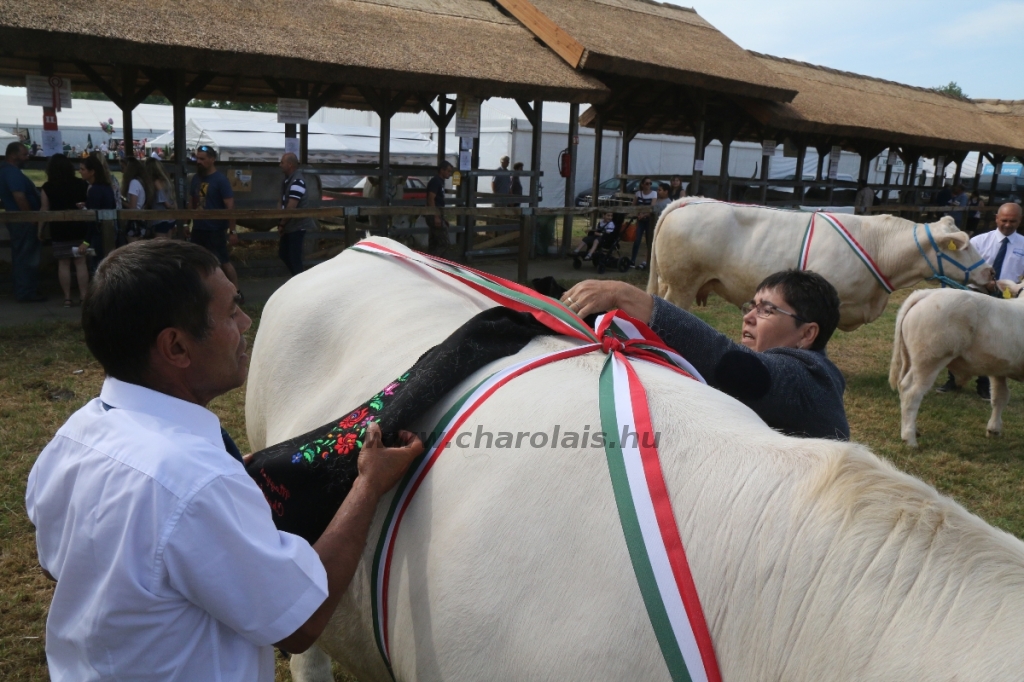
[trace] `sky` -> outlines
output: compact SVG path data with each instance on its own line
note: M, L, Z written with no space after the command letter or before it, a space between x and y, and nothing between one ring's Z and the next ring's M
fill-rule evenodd
M1024 32L1024 0L805 0L668 0L675 4L692 7L706 20L743 48L922 87L942 86L954 80L971 98L1024 99L1024 48L1020 42Z

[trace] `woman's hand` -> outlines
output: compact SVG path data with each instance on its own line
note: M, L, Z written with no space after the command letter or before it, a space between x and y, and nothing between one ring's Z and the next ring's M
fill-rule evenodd
M645 324L649 323L653 310L653 297L642 290L628 283L612 280L587 280L574 286L562 296L561 301L580 317L584 318L592 314L618 309Z

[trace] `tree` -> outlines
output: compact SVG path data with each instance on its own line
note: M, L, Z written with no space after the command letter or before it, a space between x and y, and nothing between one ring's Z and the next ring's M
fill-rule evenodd
M955 81L950 81L947 85L931 88L935 91L962 100L967 100L970 98Z

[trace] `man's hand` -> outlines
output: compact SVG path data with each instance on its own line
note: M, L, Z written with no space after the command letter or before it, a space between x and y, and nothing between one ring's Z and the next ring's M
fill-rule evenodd
M424 443L414 434L407 431L399 431L402 447L387 448L383 446L380 426L374 422L368 426L363 446L359 454L357 463L359 475L381 496L397 484L414 459L424 451Z
M618 309L645 324L649 323L653 310L653 297L642 290L628 283L612 280L587 280L574 286L561 297L561 301L580 317L584 318L592 314Z
M237 234L233 232L229 232L227 240L228 244L233 247L239 245L239 238Z

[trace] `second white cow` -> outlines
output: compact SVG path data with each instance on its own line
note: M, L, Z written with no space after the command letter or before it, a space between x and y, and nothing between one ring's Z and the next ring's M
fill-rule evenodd
M931 389L940 371L948 366L960 383L974 376L990 376L992 413L987 428L987 435L999 435L1002 430L1002 413L1009 400L1007 377L1024 381L1024 300L1018 297L1024 286L1008 281L999 281L1000 290L1009 291L1013 299L1008 301L968 291L945 289L914 291L901 307L897 315L889 379L890 387L899 391L902 417L901 438L914 448L917 444L916 420L923 397Z
M686 198L667 207L655 230L648 291L686 309L713 291L737 306L751 299L758 285L766 276L785 269L799 267L811 213L726 203L702 198ZM844 214L835 217L895 289L911 287L933 274L940 265L929 231L943 256L942 272L962 282L965 269L970 269L970 282L982 286L991 280L992 271L972 245L967 234L957 228L949 216L925 227L891 215L857 216ZM839 328L848 332L877 318L884 311L889 295L855 251L823 215L817 215L804 267L823 275L837 290L841 303Z

